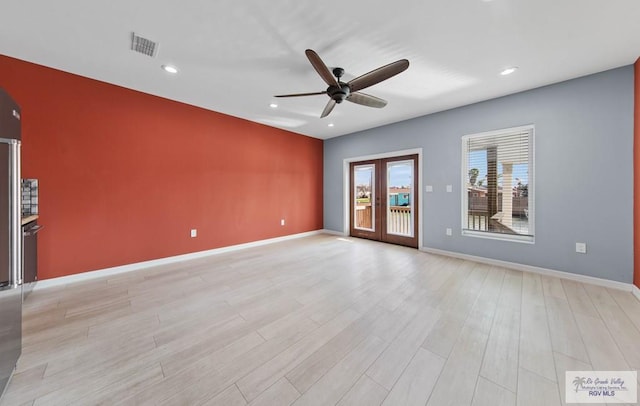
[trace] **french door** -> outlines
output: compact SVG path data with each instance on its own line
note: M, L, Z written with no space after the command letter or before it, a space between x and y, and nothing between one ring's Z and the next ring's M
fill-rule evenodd
M418 248L418 195L417 190L418 178L418 155L409 155L389 158L354 162L350 164L350 236L364 238Z

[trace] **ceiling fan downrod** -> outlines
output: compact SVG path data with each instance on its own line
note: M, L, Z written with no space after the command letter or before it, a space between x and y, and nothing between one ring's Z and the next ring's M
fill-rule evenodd
M332 70L333 74L337 79L338 86L330 85L327 89L327 93L337 104L341 103L348 97L350 93L350 89L348 84L341 82L340 79L344 73L344 68L337 67Z

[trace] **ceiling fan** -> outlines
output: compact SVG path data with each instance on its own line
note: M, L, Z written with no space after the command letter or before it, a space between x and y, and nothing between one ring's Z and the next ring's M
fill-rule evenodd
M308 48L305 53L311 64L329 87L325 91L295 94L277 95L273 97L295 97L327 94L330 98L320 117L323 118L329 115L335 106L345 100L358 104L370 107L381 108L387 104L387 101L377 97L360 92L360 90L367 88L392 77L406 70L409 66L409 61L405 58L376 69L353 79L346 83L339 80L344 75L344 69L336 67L331 72L316 52Z

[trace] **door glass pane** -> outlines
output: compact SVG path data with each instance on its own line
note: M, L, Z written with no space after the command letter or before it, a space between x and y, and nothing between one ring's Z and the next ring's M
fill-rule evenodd
M387 162L387 233L411 237L413 237L414 229L413 224L413 209L414 203L413 178L414 160Z
M373 186L375 181L375 165L371 164L354 166L354 208L354 228L374 231L375 225L374 219L375 211L375 206L371 203L375 201L375 190Z

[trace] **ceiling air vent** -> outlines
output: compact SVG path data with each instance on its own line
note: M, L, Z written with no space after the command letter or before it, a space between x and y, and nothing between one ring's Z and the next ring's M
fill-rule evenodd
M154 57L156 53L157 49L157 43L153 41L143 37L139 36L132 32L132 38L131 49L136 52L152 57Z

